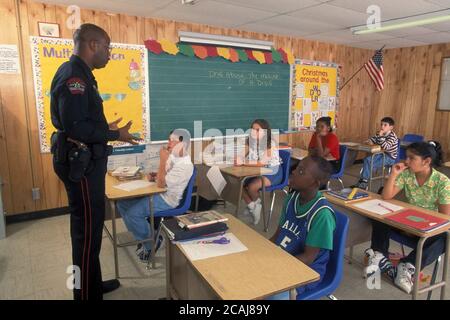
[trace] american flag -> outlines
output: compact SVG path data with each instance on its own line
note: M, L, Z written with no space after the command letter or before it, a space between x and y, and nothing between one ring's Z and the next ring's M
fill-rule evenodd
M378 91L381 91L384 87L384 75L383 68L382 63L383 65L383 58L382 51L381 49L376 51L374 55L364 66L375 85Z

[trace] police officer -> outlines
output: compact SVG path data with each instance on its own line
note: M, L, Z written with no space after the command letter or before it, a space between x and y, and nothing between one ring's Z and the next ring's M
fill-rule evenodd
M65 186L68 198L71 216L70 221L75 284L74 295L75 300L102 299L103 294L118 288L120 284L117 279L102 282L99 256L101 247L102 233L105 215L105 178L108 156L111 152L111 147L107 146L107 142L116 140L136 144L136 138L129 133L131 122L118 129L119 119L110 124L107 123L103 110L102 102L92 70L105 67L110 58L110 38L104 30L94 24L83 24L74 32L74 52L69 61L62 64L54 76L51 87L51 115L52 123L58 131L52 137L52 149L54 170Z

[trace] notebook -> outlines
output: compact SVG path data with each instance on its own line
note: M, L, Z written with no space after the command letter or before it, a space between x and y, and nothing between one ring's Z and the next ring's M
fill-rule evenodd
M450 224L449 220L441 218L422 212L411 209L406 210L398 213L385 218L405 225L406 225L423 232L428 232L440 227Z
M207 235L216 234L228 230L228 226L223 222L221 222L192 229L187 229L180 227L176 218L171 219L163 220L162 225L164 229L167 233L170 240L178 241L185 240L193 239L206 236Z
M356 191L356 192L350 200L348 196L352 193L353 189L351 188L345 188L339 191L334 191L332 190L327 192L332 196L338 198L347 202L358 200L370 197L368 193L361 191Z
M352 206L371 212L376 214L381 215L392 213L404 209L404 207L398 206L386 201L381 200L377 199L373 199L373 200L362 201L355 204L351 204Z
M227 221L228 219L219 213L213 210L209 210L211 211L196 212L176 217L178 220L180 227L190 229L196 228L211 224Z

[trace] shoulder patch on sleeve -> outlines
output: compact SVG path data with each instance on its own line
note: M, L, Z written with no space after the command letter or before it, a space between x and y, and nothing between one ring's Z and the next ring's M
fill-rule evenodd
M73 78L69 78L66 82L67 88L69 89L70 93L74 95L79 94L81 95L84 94L86 86L85 82L81 79L77 77L71 77Z

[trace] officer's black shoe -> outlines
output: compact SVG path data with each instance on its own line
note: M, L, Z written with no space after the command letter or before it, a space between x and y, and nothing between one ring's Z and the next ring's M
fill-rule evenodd
M115 279L110 280L104 281L102 283L103 290L103 294L105 294L115 290L118 288L119 288L120 284L119 280Z

